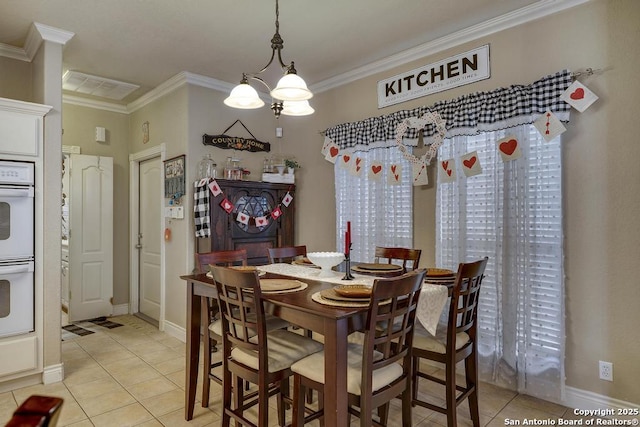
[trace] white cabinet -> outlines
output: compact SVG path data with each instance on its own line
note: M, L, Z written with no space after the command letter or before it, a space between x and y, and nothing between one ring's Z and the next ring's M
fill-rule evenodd
M36 158L40 153L43 136L43 117L50 109L50 107L31 103L0 98L0 154L35 156Z

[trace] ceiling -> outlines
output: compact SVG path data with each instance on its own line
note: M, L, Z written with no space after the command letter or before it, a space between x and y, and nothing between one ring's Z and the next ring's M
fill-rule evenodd
M266 65L271 55L270 40L275 31L275 0L0 0L0 44L22 48L32 23L38 23L75 33L63 50L63 67L72 70L138 85L138 89L121 102L129 103L184 70L232 84L239 82L242 72L256 72ZM285 62L294 61L299 74L312 87L330 79L399 53L498 18L527 7L540 9L555 3L569 3L573 0L280 0L279 9L280 33L284 41L283 58Z

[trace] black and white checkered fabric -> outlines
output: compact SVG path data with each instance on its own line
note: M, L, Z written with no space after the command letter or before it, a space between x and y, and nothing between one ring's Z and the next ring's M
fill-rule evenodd
M559 98L572 82L572 76L570 70L564 70L553 75L547 76L529 85L516 85L487 92L477 92L451 100L440 101L431 106L424 106L409 110L403 110L386 115L366 119L362 121L342 124L327 129L325 135L338 145L340 149L365 150L372 147L395 146L396 126L406 118L423 116L427 112L437 112L446 123L447 132L446 137L462 135L471 135L483 132L499 130L519 125L532 123L549 109L563 122L568 122L571 106ZM415 144L419 129L408 129L404 136L408 145ZM436 127L429 122L424 129L424 143L430 143Z
M195 234L196 237L210 237L210 226L209 203L209 193L208 180L201 186L199 186L200 181L196 181L194 184L194 212Z

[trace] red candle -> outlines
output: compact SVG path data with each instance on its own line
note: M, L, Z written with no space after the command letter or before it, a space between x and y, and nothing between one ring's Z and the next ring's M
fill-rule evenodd
M344 250L345 255L348 255L349 253L349 236L348 232L345 232L345 252Z

